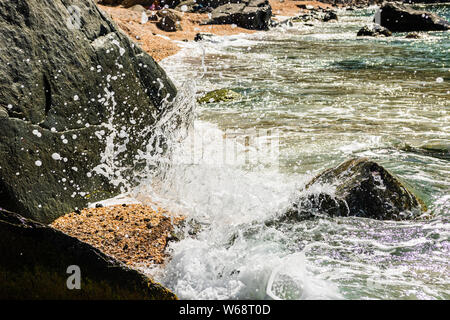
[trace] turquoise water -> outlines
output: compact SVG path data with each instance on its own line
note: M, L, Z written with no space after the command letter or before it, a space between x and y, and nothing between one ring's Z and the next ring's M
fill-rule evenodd
M273 29L267 32L214 39L208 42L186 44L181 53L163 61L162 65L181 88L186 80L195 86L198 93L220 88L230 88L242 94L244 98L236 102L202 105L197 108L193 132L197 146L189 145L179 152L192 158L200 140L204 141L199 160L175 168L166 182L172 188L164 196L180 205L184 213L202 223L204 228L197 238L189 238L171 246L172 259L164 269L151 272L182 298L227 299L297 299L320 298L369 299L450 299L449 256L450 160L412 151L408 146L417 147L427 143L450 145L450 32L429 32L420 39L406 39L403 32L388 38L356 38L356 32L373 18L374 9L350 12L339 11L339 22L315 23L311 27L295 23L293 27ZM323 219L296 224L285 230L263 228L256 235L244 236L250 223L257 224L275 214L288 204L296 189L318 172L355 156L367 156L383 165L411 186L424 200L429 208L430 221L394 222L354 218ZM248 156L245 161L225 162L224 150L243 152ZM437 6L430 8L450 20L450 6ZM238 240L231 244L229 240L232 234L239 234ZM277 149L267 146L270 141L277 143Z

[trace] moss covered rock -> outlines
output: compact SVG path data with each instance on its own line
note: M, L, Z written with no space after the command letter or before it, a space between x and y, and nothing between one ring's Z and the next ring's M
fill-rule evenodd
M384 220L403 220L418 217L426 208L423 202L418 198L397 178L377 163L365 158L358 158L349 160L334 168L328 169L321 173L309 182L301 192L299 197L286 212L277 218L276 222L298 221L323 215L328 216L353 216ZM325 192L323 186L328 186L327 190L331 192Z
M88 244L45 225L27 219L17 214L0 209L0 232L1 236L0 247L1 256L0 263L0 299L144 299L173 300L177 297L170 291L139 272L130 268ZM69 290L66 283L71 274L67 272L67 268L73 265L80 267L80 289Z
M218 89L207 93L200 98L198 100L199 103L210 103L225 102L237 100L242 99L242 95L232 90L228 89Z

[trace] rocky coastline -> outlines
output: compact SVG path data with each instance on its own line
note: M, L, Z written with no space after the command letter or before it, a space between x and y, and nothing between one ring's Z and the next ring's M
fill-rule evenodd
M64 21L70 18L63 0L51 5L45 0L37 6L28 0L20 0L17 6L4 2L0 4L0 25L5 32L0 37L0 42L6 49L0 55L0 123L3 133L0 140L0 233L3 240L0 245L4 258L0 264L0 299L177 299L176 295L135 269L165 262L167 255L166 248L169 242L178 240L173 230L183 225L183 218L155 205L127 204L86 209L88 204L115 196L123 191L106 169L106 164L128 168L120 177L133 176L133 170L141 165L141 148L150 144L165 153L164 137L157 137L155 132L142 133L147 126L156 123L170 112L177 95L177 89L157 62L181 50L175 41L202 41L202 34L226 35L258 32L285 23L305 22L315 19L326 22L338 19L333 7L359 7L381 3L376 0L322 1L254 0L225 3L219 0L199 2L179 1L161 2L170 8L150 7L154 1L72 1L90 14L76 30L70 29ZM367 159L351 159L339 166L321 173L308 184L293 205L276 219L264 223L269 226L325 216L353 216L383 220L398 220L421 219L427 209L423 202L402 182L378 164ZM434 15L411 9L401 4L387 4L382 7L381 25L363 27L357 36L390 36L394 32L449 30L449 23ZM67 267L77 262L85 275L83 291L71 291L57 284L66 283ZM310 194L306 191L316 183L329 183L337 185L338 193L332 197L328 194ZM118 156L112 160L108 158L107 139L124 146L126 150L109 150ZM220 101L207 95L198 102ZM407 13L410 19L398 22L397 15L403 16ZM239 96L228 93L222 99L234 99ZM130 113L130 106L139 106ZM131 124L133 130L123 130ZM36 281L35 274L42 274Z

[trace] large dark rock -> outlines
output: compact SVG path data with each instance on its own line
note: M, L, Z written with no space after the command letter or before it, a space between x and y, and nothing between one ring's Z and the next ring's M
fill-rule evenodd
M449 30L450 26L449 22L435 14L425 11L419 10L415 10L412 8L404 5L392 3L387 3L380 8L380 25L385 27L394 32L426 31L442 31Z
M66 213L85 206L89 202L112 196L121 191L122 184L120 179L132 181L133 171L145 165L139 154L155 137L151 127L170 108L169 103L176 95L176 89L165 73L151 57L129 40L103 12L98 9L92 0L18 0L0 2L0 133L0 207L21 213L38 221L47 223ZM73 5L79 8L80 17L78 25L75 11L69 12Z
M265 30L269 28L269 22L272 14L271 7L268 0L248 0L238 3L233 3L222 5L213 10L211 14L211 18L206 24L234 24L242 28L258 30Z
M417 217L426 209L422 201L410 192L405 185L380 165L365 158L358 158L349 160L336 167L324 171L309 182L301 192L299 197L288 210L275 220L268 223L299 221L319 216L353 216L385 220L402 220ZM317 190L324 190L324 185L328 185L328 189L335 191L326 192Z
M170 300L177 299L175 295L167 289L135 270L130 269L120 262L89 245L50 227L27 219L17 214L0 209L0 232L1 236L0 247L1 256L0 263L0 299L147 299ZM77 265L81 270L80 289L69 290L66 285L67 278L72 275L67 273L68 266Z
M388 37L392 35L392 34L388 29L377 24L373 24L375 25L367 25L363 27L358 31L357 36L369 36L374 37L383 36Z

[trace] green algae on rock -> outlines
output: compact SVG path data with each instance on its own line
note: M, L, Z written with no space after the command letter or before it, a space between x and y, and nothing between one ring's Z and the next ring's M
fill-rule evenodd
M90 245L50 227L23 217L15 213L0 209L0 233L2 237L0 244L0 251L2 255L0 262L0 299L86 299L101 300L105 299L162 300L173 300L178 298L169 290L137 271L129 268L122 263L96 249ZM68 267L74 265L79 266L81 273L80 289L69 290L66 284L69 275L67 271Z
M232 90L228 89L217 89L219 90L214 90L207 93L197 100L197 101L202 104L204 103L208 103L227 102L242 99L242 95Z

